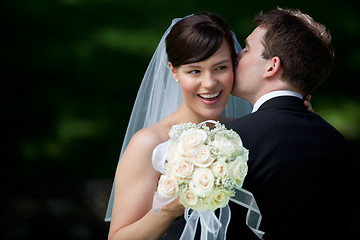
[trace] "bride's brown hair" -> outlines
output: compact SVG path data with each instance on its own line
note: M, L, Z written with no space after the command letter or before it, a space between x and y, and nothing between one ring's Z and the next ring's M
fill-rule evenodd
M166 38L166 50L168 57L168 59L174 67L178 67L182 65L206 60L214 54L220 47L224 39L228 42L230 48L233 64L235 61L236 55L234 47L234 42L231 31L229 27L222 17L211 13L200 13L185 18L174 25Z

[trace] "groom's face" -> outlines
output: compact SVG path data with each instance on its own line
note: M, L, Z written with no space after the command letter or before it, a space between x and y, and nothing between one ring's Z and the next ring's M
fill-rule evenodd
M261 27L257 27L247 38L245 41L245 48L238 54L237 58L238 64L235 70L235 79L234 88L232 94L236 96L244 99L248 101L253 105L258 98L259 92L261 88L263 76L265 69L265 65L267 60L263 58L262 54L264 49L262 42L263 37L267 29Z

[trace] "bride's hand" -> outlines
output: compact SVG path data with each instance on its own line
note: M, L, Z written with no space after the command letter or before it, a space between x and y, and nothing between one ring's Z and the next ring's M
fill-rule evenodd
M185 208L184 207L180 202L178 198L176 198L176 199L168 204L161 208L160 214L164 214L172 216L174 219L183 215L184 213Z

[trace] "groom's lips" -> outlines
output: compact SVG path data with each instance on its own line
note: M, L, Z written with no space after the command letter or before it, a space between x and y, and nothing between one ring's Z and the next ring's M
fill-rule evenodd
M198 94L198 95L202 101L206 104L214 104L218 102L220 98L222 91L218 91L220 92L210 93L202 94Z

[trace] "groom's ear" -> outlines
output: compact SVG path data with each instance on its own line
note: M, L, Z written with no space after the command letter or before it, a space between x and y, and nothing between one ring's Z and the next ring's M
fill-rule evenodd
M264 78L268 78L273 77L278 74L279 74L282 68L281 67L281 62L279 57L276 56L268 60L268 62L265 67Z
M171 62L168 62L168 66L172 75L172 76L174 79L174 80L178 79L177 69L174 67L173 66Z

